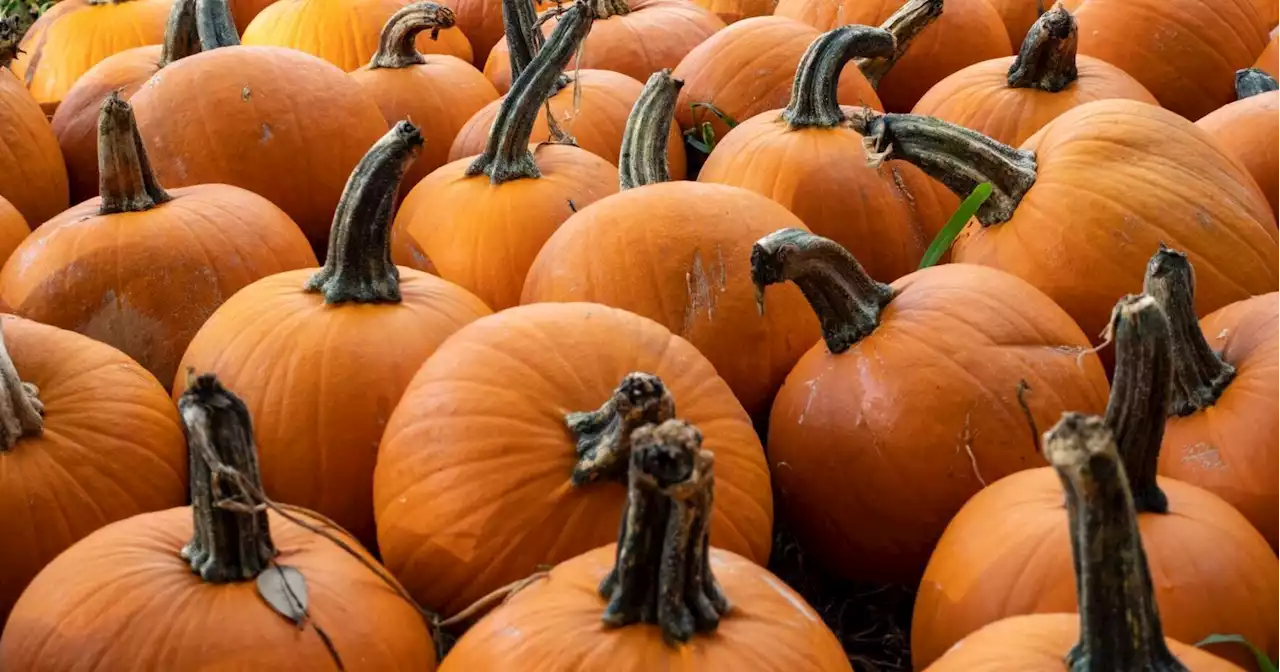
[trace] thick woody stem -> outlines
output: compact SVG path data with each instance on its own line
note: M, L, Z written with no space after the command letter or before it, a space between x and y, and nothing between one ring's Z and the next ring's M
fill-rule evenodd
M391 259L390 234L396 198L404 173L416 158L424 143L420 130L408 121L400 121L377 142L362 159L349 178L337 208L331 230L325 265L306 282L305 291L323 293L326 304L337 304L351 301L363 303L397 302L401 300L398 270Z
M895 49L895 38L886 30L856 25L849 25L837 28L821 35L809 45L796 71L789 105L781 115L791 129L808 128L833 128L846 120L837 97L837 89L841 70L848 61L855 57L891 56Z
M1045 437L1045 455L1058 474L1065 491L1078 594L1080 639L1066 656L1070 672L1186 672L1167 647L1163 634L1128 479L1111 433L1103 419L1069 412Z
M193 538L180 552L195 573L208 583L223 583L251 580L268 567L277 552L271 538L266 511L257 494L261 493L261 479L249 413L241 400L221 385L212 373L196 377L177 404L185 427L190 458L192 509L194 524Z
M674 399L659 377L647 373L633 372L625 376L610 398L597 411L571 412L565 415L565 423L575 439L578 458L572 476L573 485L578 486L604 479L624 480L631 451L630 441L633 430L648 424L658 424L675 417Z
M533 0L502 0L503 21L512 81L518 78L520 74L526 70L544 43L544 35L535 27L537 16Z
M751 270L758 306L763 314L765 286L790 280L798 286L819 318L825 342L832 355L842 353L878 327L881 309L895 296L892 288L871 278L851 254L835 242L800 229L782 229L762 238L754 244L751 254Z
M420 2L402 8L392 15L384 26L380 36L379 46L369 64L368 69L388 68L397 69L425 63L427 59L416 49L416 38L421 33L430 29L431 40L437 39L440 30L455 26L455 15L451 9L431 2Z
M98 144L100 215L128 212L143 212L172 199L158 183L150 166L148 156L139 133L131 106L118 96L118 92L111 92L100 107Z
M9 451L23 437L39 435L43 430L43 417L44 407L39 397L39 390L34 384L22 381L9 353L2 328L0 328L0 385L4 385L0 396L0 454Z
M701 433L682 420L669 420L659 425L647 425L634 431L631 441L633 446L628 473L628 497L624 506L615 566L600 584L599 593L609 601L602 619L607 627L622 627L636 622L658 624L667 643L673 645L688 641L696 632L712 632L731 607L710 569L708 540L713 503L714 456L701 448Z
M240 45L240 41L230 9L228 0L196 0L196 23L201 52L223 47Z
M876 88L882 79L907 52L912 41L926 28L942 15L944 8L944 0L908 0L879 27L890 33L895 39L895 48L888 55L859 58L855 60L860 70L872 86Z
M1163 246L1149 261L1144 282L1144 292L1155 300L1164 313L1169 325L1173 373L1168 414L1180 416L1190 415L1213 405L1234 378L1236 369L1211 349L1200 327L1194 306L1194 271L1185 254Z
M201 49L196 20L196 0L175 0L171 8L166 27L159 64L161 68L183 58L199 53Z
M1279 88L1277 80L1265 71L1257 68L1246 68L1236 72L1235 79L1237 98L1239 100L1271 91L1275 91Z
M1059 3L1042 15L1030 28L1018 54L1008 72L1007 85L1011 88L1028 88L1051 92L1060 92L1078 79L1076 62L1078 35L1076 23L1072 15Z
M667 145L678 93L684 81L672 78L670 69L664 69L651 75L628 116L622 140L619 170L621 190L670 181Z

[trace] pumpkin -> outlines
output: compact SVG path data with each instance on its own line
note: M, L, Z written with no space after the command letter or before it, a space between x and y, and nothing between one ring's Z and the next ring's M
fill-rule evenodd
M777 230L757 242L751 253L752 279L761 288L790 280L801 288L822 323L823 340L809 349L789 373L771 408L767 445L783 513L804 549L837 577L880 583L917 581L946 523L974 493L1005 475L1044 464L1028 444L1027 420L1044 427L1066 409L1102 410L1108 385L1102 368L1080 328L1046 296L1016 277L977 265L949 264L923 269L887 285L873 280L852 255L832 241L798 229Z
M1032 26L1047 10L1051 3L1046 0L988 0L989 4L994 8L1004 24L1011 45L1018 45L1024 42Z
M941 16L919 34L905 54L877 84L876 91L886 110L898 112L909 111L926 92L945 77L965 67L985 60L1009 56L1014 51L1000 16L985 0L946 0ZM775 15L800 21L823 31L848 24L879 25L911 0L780 0L775 10Z
M982 133L1004 144L1019 146L1047 123L1068 110L1094 100L1124 98L1157 105L1155 98L1133 78L1115 66L1095 58L1077 55L1077 27L1071 14L1060 5L1042 15L1032 26L1017 56L989 60L969 66L947 77L930 89L913 108L912 114L932 116Z
M1253 7L1253 0L1096 0L1065 0L1067 7L1073 11L1080 28L1079 52L1111 63L1134 77L1167 108L1193 121L1233 100L1232 75L1238 69L1249 67L1266 46L1268 27L1264 26Z
M1253 0L1254 7L1264 27L1269 31L1274 31L1280 21L1280 6L1270 0Z
M775 4L773 0L694 0L694 4L709 10L717 16L727 25L740 20L761 16L771 15Z
M372 480L377 448L386 419L418 366L458 327L490 312L477 298L450 283L417 270L395 268L388 260L388 235L393 212L384 205L394 199L400 178L424 141L416 127L402 121L368 152L351 177L337 214L324 268L296 270L265 277L240 291L216 311L193 338L183 358L173 389L180 391L186 370L214 372L224 384L234 387L258 421L254 428L264 486L274 499L315 510L338 523L368 547L373 548Z
M270 274L314 264L314 258L301 233L283 212L254 193L226 185L202 185L165 191L153 176L129 104L113 94L104 101L99 123L101 196L77 205L37 228L17 249L0 272L0 301L17 315L78 332L118 348L163 381L172 380L183 351L200 326L224 300L249 283Z
M199 0L197 7L201 52L172 63L140 89L130 101L136 108L139 128L152 155L157 178L172 186L220 183L244 188L267 198L293 218L318 252L323 253L332 219L347 178L364 153L389 128L376 105L359 86L335 66L296 50L273 47L239 47L224 0Z
M81 76L93 66L110 55L135 47L161 43L172 0L61 0L50 7L28 30L19 45L19 53L10 67L24 83L37 102L54 107Z
M1085 333L1100 341L1116 297L1140 288L1148 254L1163 241L1175 241L1202 270L1196 308L1201 315L1251 295L1275 291L1280 267L1276 230L1269 206L1243 169L1201 130L1172 112L1136 101L1114 99L1087 103L1058 116L1016 150L981 134L925 116L864 114L852 120L871 145L867 153L887 152L918 167L963 197L984 181L995 189L954 243L952 254L956 262L991 266L1019 276L1044 292L1076 320ZM1101 352L1108 367L1112 351Z
M1264 51L1258 58L1254 64L1254 67L1263 71L1270 75L1273 79L1280 78L1280 38L1273 34Z
M1160 304L1170 322L1173 380L1170 404L1158 469L1162 475L1212 491L1245 515L1275 550L1277 546L1277 484L1271 476L1280 466L1280 448L1277 441L1278 419L1273 411L1280 397L1280 388L1274 375L1280 355L1280 347L1277 343L1277 294L1257 296L1222 308L1198 322L1194 311L1194 281L1192 268L1185 255L1165 247L1154 256L1148 266L1144 290Z
M1236 74L1238 100L1201 118L1196 125L1211 135L1228 154L1238 160L1248 171L1271 205L1273 216L1280 212L1277 207L1277 199L1280 195L1280 178L1278 174L1280 159L1280 95L1275 78L1260 69L1245 69Z
M0 643L0 667L38 672L52 672L78 668L90 660L104 669L133 670L343 669L403 671L435 669L435 650L423 616L388 584L384 570L340 530L328 527L314 514L264 509L249 416L243 403L208 374L198 378L179 401L190 453L192 505L136 516L102 528L63 553L36 577L15 607Z
M26 220L37 224L50 218L68 207L67 174L56 139L40 106L25 89L22 82L5 69L13 55L17 42L18 16L0 18L0 118L3 122L0 126L0 197L8 201Z
M840 643L810 606L774 575L741 556L708 545L708 530L714 523L716 454L702 448L702 434L687 422L675 419L636 429L631 436L632 453L627 470L627 497L617 544L596 549L557 565L546 577L521 590L467 631L454 647L441 669L447 671L538 669L571 669L583 672L638 672L663 669L733 670L803 670L817 672L852 672Z
M0 267L31 231L28 224L17 209L4 198L0 196Z
M278 0L263 9L244 31L243 44L247 46L267 46L292 48L324 59L347 72L368 65L379 47L379 37L388 21L409 4L409 0ZM415 47L423 53L450 55L469 62L474 58L471 45L461 30L451 25L437 25L430 33L419 33Z
M758 314L755 291L750 281L749 256L752 243L760 236L779 227L804 226L795 216L773 200L742 188L697 182L668 181L663 147L679 85L666 71L653 75L630 117L623 145L622 193L605 198L571 217L551 236L533 263L525 282L521 303L589 301L622 308L655 320L689 341L707 356L750 415L762 415L790 366L818 336L817 324L804 307L803 297L793 289L777 292L775 308L763 320Z
M163 388L144 369L113 348L69 331L6 315L0 322L0 396L0 503L6 514L0 518L0 537L4 538L5 560L0 565L0 629L22 590L48 562L81 538L108 523L141 513L181 505L185 500L186 463L180 424Z
M571 144L540 144L530 148L533 123L560 75L563 66L592 26L591 8L584 2L577 2L562 16L555 32L503 100L483 154L452 162L432 172L411 191L396 218L401 253L393 259L405 258L408 240L413 242L442 277L470 291L495 310L517 305L526 273L535 256L557 227L574 212L617 190L617 170L605 160Z
M909 163L888 161L875 168L867 165L862 136L845 126L847 114L856 114L855 108L841 108L836 99L841 68L853 57L889 56L895 47L892 35L884 30L848 25L824 34L812 43L797 69L792 98L786 109L764 112L742 122L721 139L699 173L698 181L743 187L772 199L796 214L812 232L835 241L859 257L872 277L891 281L916 269L926 248L957 205L955 198Z
M246 28L257 15L265 8L275 2L275 0L227 0L235 23L236 29L238 34L243 34Z
M1153 583L1163 578L1148 567L1151 555L1143 551L1144 541L1124 462L1116 451L1116 442L1102 420L1069 413L1047 434L1045 450L1062 484L1060 492L1065 492L1073 570L1080 615L1052 614L1011 617L986 626L971 634L926 669L930 672L981 670L993 672L1021 672L1025 670L1143 670L1167 672L1228 672L1242 669L1203 651L1164 636L1161 615L1153 595ZM1039 557L1045 548L1063 554L1061 535L1054 535L1053 546L1042 544L1030 557ZM919 669L924 661L914 660Z
M472 49L473 56L472 63L478 70L483 68L488 55L495 45L503 39L504 27L501 0L449 0L445 5L454 11L458 27L467 37Z
M1170 388L1169 325L1157 302L1139 294L1120 300L1111 326L1116 352L1116 370L1104 425L1095 431L1113 433L1135 502L1139 527L1166 635L1181 642L1198 642L1212 633L1238 633L1274 657L1277 649L1280 565L1266 541L1240 513L1214 494L1188 484L1155 476ZM912 661L917 666L927 666L973 630L1010 616L1075 611L1078 602L1073 587L1073 552L1068 541L1074 522L1070 500L1064 513L1062 482L1053 468L1042 468L1011 475L978 492L952 520L934 551L918 591L912 621ZM1071 416L1063 425L1083 422L1088 426L1104 423ZM1045 442L1051 453L1056 439L1052 431ZM1088 487L1077 482L1068 492ZM1083 439L1089 445L1100 439Z

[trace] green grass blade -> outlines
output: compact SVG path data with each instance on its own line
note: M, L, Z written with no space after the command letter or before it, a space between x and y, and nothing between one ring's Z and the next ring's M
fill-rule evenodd
M918 268L922 269L934 266L952 245L957 236L977 210L991 195L993 188L990 183L982 183L976 187L957 209L927 249Z
M1266 653L1259 649L1241 635L1230 635L1212 634L1197 643L1195 647L1203 647L1216 644L1229 643L1243 645L1251 651L1255 658L1259 669L1263 672L1277 672L1277 666L1267 657Z

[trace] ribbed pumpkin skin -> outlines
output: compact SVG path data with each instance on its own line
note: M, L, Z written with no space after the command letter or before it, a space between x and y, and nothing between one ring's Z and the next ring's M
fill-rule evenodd
M1012 475L975 494L948 526L931 559L917 595L912 624L912 661L918 667L930 664L971 631L1004 618L1036 613L1075 612L1077 603L1072 556L1061 482L1053 469L1043 468ZM1164 633L1181 642L1198 642L1212 633L1240 634L1271 656L1276 656L1280 586L1277 559L1263 538L1241 514L1213 494L1178 481L1160 478L1159 485L1169 499L1169 514L1140 513L1138 519Z
M1038 176L1009 221L984 228L972 222L956 240L952 256L958 262L991 266L1013 273L1039 288L1070 314L1089 337L1098 341L1118 297L1141 291L1146 261L1162 242L1186 252L1197 272L1196 311L1201 316L1235 301L1276 290L1280 264L1271 209L1247 174L1205 132L1167 110L1133 101L1109 100L1089 103L1061 115L1021 146L1036 153Z
M28 30L19 46L21 51L11 65L13 72L25 82L32 96L41 104L57 104L83 74L99 62L111 55L130 48L161 43L172 0L130 0L91 5L85 0L66 0L57 3Z
M883 78L876 91L885 108L892 112L908 112L932 86L954 72L978 62L1012 55L1014 50L1000 16L985 0L947 0L942 15L915 38L906 53ZM780 0L774 15L790 18L815 27L818 31L827 31L842 25L856 24L878 26L902 6L906 0Z
M346 304L327 307L321 295L302 291L305 282L319 269L304 269L270 276L244 288L218 309L197 333L181 362L173 388L175 398L182 395L186 368L217 374L219 380L245 402L253 419L264 490L278 501L302 506L328 516L371 548L375 538L371 505L373 469L386 420L420 364L456 329L490 312L478 299L449 282L403 267L400 278L402 301L398 304Z
M173 381L180 358L198 329L220 304L245 285L273 273L312 266L316 263L304 237L284 213L257 195L225 185L204 185L169 191L174 200L143 212L98 215L100 199L92 199L72 208L38 228L15 251L0 273L0 301L18 315L81 333L120 349L165 383Z
M402 7L412 4L410 0L278 0L263 8L243 32L243 44L247 46L266 46L291 48L319 57L348 72L368 65L378 47L380 34L388 19ZM450 55L469 62L473 59L472 47L463 32L457 26L439 30L438 39L432 41L429 30L419 35L414 44L420 53Z
M970 672L976 670L987 672L1069 672L1064 661L1067 653L1079 641L1079 617L1073 614L1038 614L1008 618L984 627L966 638L963 643L925 669L929 672ZM1192 672L1242 672L1242 668L1197 648L1166 637L1166 642L1174 656Z
M1053 3L1042 0L986 0L994 8L1004 24L1011 44L1016 48L1021 45L1033 23L1037 20L1041 12L1050 9Z
M741 122L765 111L783 108L788 104L797 67L806 49L822 32L816 29L782 17L762 16L737 22L713 35L692 50L673 71L673 76L684 82L677 100L676 119L681 129L688 129L703 122L710 122L717 139L724 137L730 128L718 116L705 109L693 110L694 103L709 103L736 122ZM844 66L839 78L838 99L841 104L884 110L880 99L854 63Z
M569 70L572 83L549 98L551 110L563 130L575 138L579 147L617 166L620 157L622 137L627 118L643 87L641 82L620 73L602 70ZM500 100L487 105L469 119L457 135L449 152L449 160L453 161L483 153L489 131L500 106ZM667 148L671 178L680 181L686 177L686 151L679 129L673 126L670 132ZM532 142L544 142L550 137L544 107L535 121L532 136ZM575 90L579 100L575 105Z
M471 45L473 56L472 63L478 70L483 68L488 55L495 45L503 39L504 31L501 0L447 0L439 4L449 7L455 12L456 25L467 37Z
M374 507L384 563L421 603L450 616L491 591L529 575L539 565L563 561L616 539L626 488L622 483L602 482L574 488L569 481L576 459L574 439L564 426L565 412L598 409L627 373L641 371L658 375L674 397L678 416L695 425L704 435L703 447L715 453L716 490L710 542L764 564L771 545L772 508L769 475L760 443L747 416L711 365L688 343L654 322L627 312L595 304L540 304L509 309L469 324L444 343L417 373L387 424L374 478Z
M1266 45L1267 33L1250 0L1086 0L1067 0L1063 3L1075 16L1079 29L1079 53L1099 58L1121 68L1137 79L1167 108L1191 120L1195 120L1235 99L1233 86L1235 70L1250 66Z
M1280 196L1280 109L1280 92L1271 91L1233 102L1201 118L1196 125L1210 134L1229 155L1238 160L1248 171L1271 205L1273 216L1278 214L1277 201Z
M4 198L0 196L0 265L2 265L25 238L29 235L31 231L27 223L20 213Z
M325 250L335 209L352 169L369 149L389 128L377 106L357 84L332 65L299 51L274 47L225 47L184 58L165 68L163 75L147 81L131 101L158 180L167 187L219 183L236 185L262 195L285 211L298 224L317 250Z
M0 565L0 628L25 587L44 566L77 541L105 524L137 514L181 505L187 497L187 452L181 424L166 392L149 373L118 351L75 333L7 315L2 318L5 343L21 379L36 385L45 408L45 432L20 439L9 452L0 453L0 533L6 559ZM9 664L0 654L0 665L7 669L33 669Z
M1272 293L1231 304L1203 318L1201 328L1212 349L1236 367L1236 375L1214 405L1187 417L1172 417L1167 421L1160 462L1160 474L1210 490L1242 512L1275 549L1277 545L1277 484L1274 475L1280 467L1280 449L1277 438L1279 424L1275 411L1280 392L1275 371L1280 365L1280 347L1277 343L1277 293Z
M606 603L598 594L599 583L616 563L616 546L610 545L587 552L555 567L547 577L530 585L468 630L451 651L441 669L447 672L477 672L491 670L521 670L525 672L621 672L741 670L764 672L846 672L852 670L843 649L815 612L782 581L746 558L718 549L711 549L710 565L733 609L722 619L714 635L696 635L685 645L677 648L666 645L657 626L639 624L609 631L600 621Z
M1263 52L1254 63L1254 67L1261 69L1268 73L1272 78L1280 78L1280 44L1280 39L1273 35L1267 45Z
M694 4L706 8L715 14L726 24L731 24L738 21L759 16L771 15L775 4L773 0L694 0Z
M0 668L37 672L58 672L86 668L156 672L175 670L318 670L335 668L330 652L312 627L299 629L264 602L253 581L223 584L204 584L178 552L192 536L192 512L188 506L127 519L97 531L47 566L18 605L0 643ZM273 511L267 513L280 564L297 568L307 581L309 621L322 628L349 669L397 672L431 672L437 668L431 637L420 614L367 567L323 537L283 519ZM324 525L317 520L299 516L313 525Z
M930 89L911 111L915 114L931 116L978 131L1008 145L1019 146L1045 125L1068 110L1091 101L1120 98L1158 105L1156 99L1136 80L1118 68L1098 59L1085 56L1077 56L1078 79L1061 91L1053 93L1029 88L1010 88L1007 84L1007 74L1015 58L1009 57L988 60L965 68L949 76Z
M0 69L0 135L0 197L7 200L33 225L37 225L66 209L69 204L68 197L67 174L57 140L40 106L26 91L22 82L11 73Z

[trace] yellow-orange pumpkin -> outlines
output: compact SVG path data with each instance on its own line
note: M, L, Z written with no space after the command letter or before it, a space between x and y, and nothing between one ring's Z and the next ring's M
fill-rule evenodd
M0 193L0 197L9 201L31 224L36 225L54 216L68 206L67 173L58 146L58 140L50 130L44 112L26 90L22 82L6 69L18 40L17 17L0 19L0 121Z
M1273 78L1280 78L1280 39L1273 30L1271 38L1263 52L1254 63L1254 67L1262 70L1268 74Z
M0 196L0 267L12 253L31 232L29 226L21 214L4 198Z

